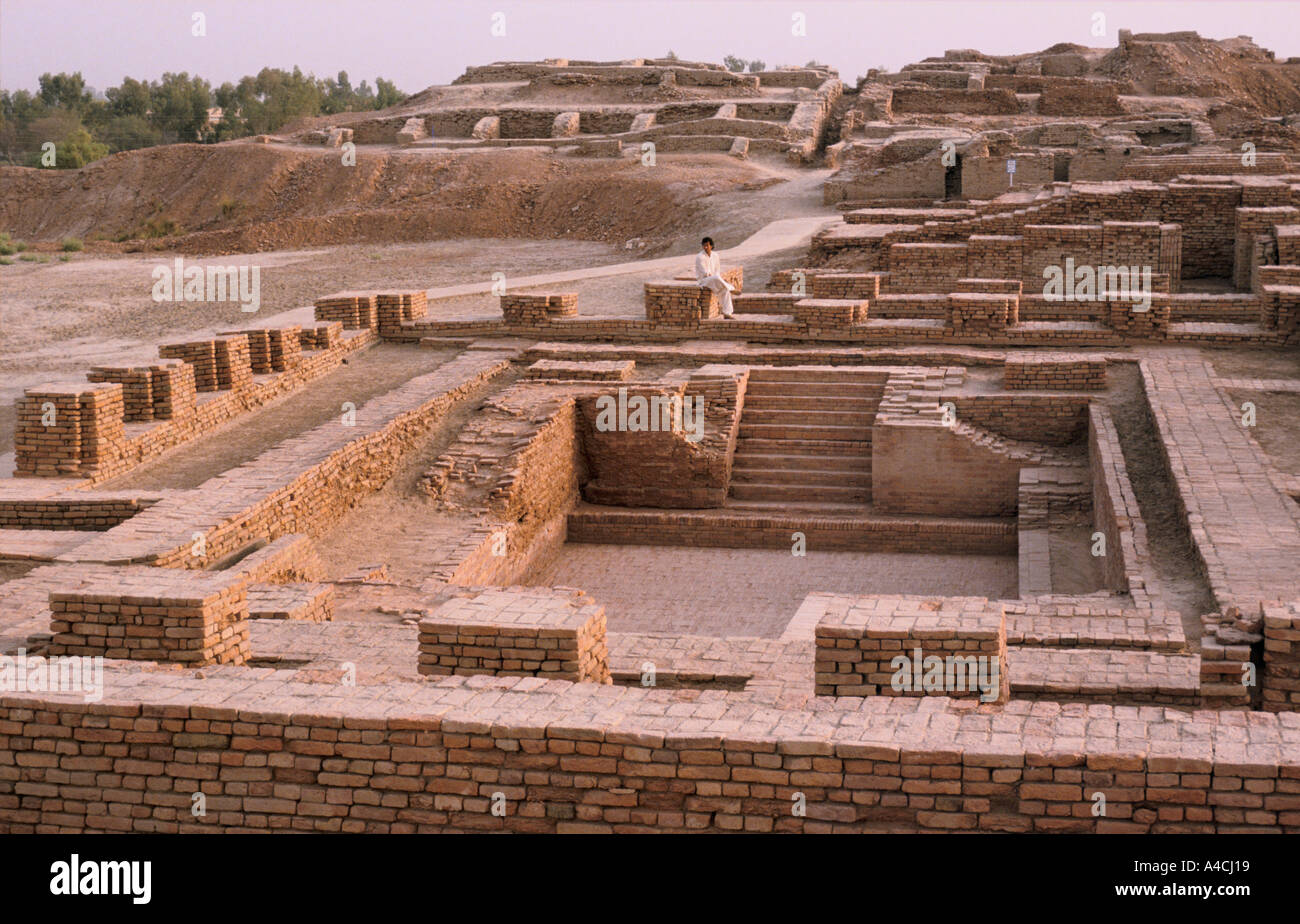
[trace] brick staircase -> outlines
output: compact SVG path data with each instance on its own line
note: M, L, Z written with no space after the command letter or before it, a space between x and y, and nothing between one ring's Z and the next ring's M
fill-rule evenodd
M881 373L855 369L838 370L795 368L753 369L749 379L733 463L730 499L739 506L822 507L867 504L871 496L871 427L884 390Z

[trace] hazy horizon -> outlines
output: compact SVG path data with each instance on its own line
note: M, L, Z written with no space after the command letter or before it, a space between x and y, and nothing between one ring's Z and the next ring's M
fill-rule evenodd
M1300 55L1300 2L1023 3L934 0L927 2L777 2L742 0L633 2L629 0L508 2L504 0L453 0L432 4L377 0L366 2L279 0L137 0L6 0L0 10L0 88L36 90L39 74L80 71L96 91L120 84L124 76L153 81L170 71L201 76L215 87L267 67L294 68L326 78L345 70L354 86L382 75L407 94L454 80L467 66L500 61L564 57L607 60L661 56L671 50L683 59L721 62L724 55L763 60L768 68L817 60L836 68L848 83L878 65L890 69L956 48L974 48L989 54L1026 54L1063 42L1114 48L1120 28L1136 32L1193 30L1214 40L1246 34L1282 59ZM204 13L206 36L192 36L192 14ZM791 34L794 12L805 14L806 36ZM505 13L505 35L492 35L492 15ZM1093 35L1094 14L1105 14L1105 36Z

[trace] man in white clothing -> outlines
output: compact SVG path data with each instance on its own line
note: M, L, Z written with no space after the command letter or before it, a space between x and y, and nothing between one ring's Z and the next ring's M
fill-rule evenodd
M713 240L709 236L702 239L702 250L695 257L695 275L699 286L710 288L719 296L723 317L729 319L733 317L732 291L735 288L720 276L720 258L713 250Z

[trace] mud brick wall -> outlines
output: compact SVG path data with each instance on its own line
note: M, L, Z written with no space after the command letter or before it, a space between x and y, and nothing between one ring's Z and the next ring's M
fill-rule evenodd
M1004 363L1004 387L1008 389L1024 389L1057 391L1102 390L1106 388L1106 373L1107 361L1104 356L1066 353L1040 353L1024 352L1008 355Z
M1236 210L1241 200L1241 187L1234 184L1192 184L1171 183L1167 186L1162 218L1165 222L1181 224L1182 228L1182 250L1183 278L1214 277L1229 277L1233 275L1235 246Z
M941 398L953 403L959 420L965 421L1009 439L1030 441L1052 445L1068 445L1084 436L1089 399L1081 396L1023 393L1007 395L967 395Z
M11 529L68 530L101 531L117 525L135 515L153 503L152 499L118 495L103 497L90 496L87 492L74 492L71 496L64 497L23 499L13 498L0 499L0 528Z
M1110 266L1126 266L1151 267L1153 273L1159 272L1162 234L1160 222L1130 222L1108 221L1102 223L1103 236L1100 264Z
M1294 266L1300 263L1300 224L1278 225L1275 230L1277 241L1279 264Z
M199 392L213 392L218 390L215 355L215 340L205 340L186 343L168 344L159 347L159 356L165 359L181 359L193 368L195 389Z
M1054 154L1034 154L1018 152L1004 157L962 157L961 162L961 194L968 198L992 198L1005 193L1014 186L1021 188L1039 186L1052 183L1054 176ZM1010 158L1016 160L1016 173L1008 175L1007 162Z
M1300 602L1264 604L1262 609L1263 623L1263 669L1261 678L1262 708L1272 712L1300 710Z
M116 382L123 386L124 419L131 422L148 421L154 419L154 403L152 383L152 371L150 367L116 367L98 366L92 368L87 375L87 380L94 383L105 382Z
M999 279L1021 279L1023 274L1023 238L1018 235L987 235L971 234L968 240L968 272L970 278Z
M989 115L1015 114L1021 112L1021 106L1013 92L1003 89L967 90L906 88L898 87L893 90L890 105L894 113Z
M364 292L341 292L317 299L314 303L314 319L319 322L329 322L336 321L342 323L344 329L374 329L378 327L378 312L376 294Z
M428 312L427 303L427 290L407 290L403 291L380 292L375 295L377 324L380 330L386 332L391 329L400 328L402 321L412 321L425 318Z
M1018 310L1019 298L1012 295L985 293L954 293L948 296L946 322L956 335L985 335L1004 330L1007 326L1019 323Z
M955 286L956 280L968 276L967 265L967 245L963 243L899 243L889 247L889 291L949 293Z
M1201 614L1199 691L1202 703L1220 708L1235 706L1249 707L1251 700L1251 686L1247 685L1250 671L1255 668L1252 658L1252 647L1257 648L1262 639L1258 634L1245 632L1233 625L1235 620L1217 613Z
M731 462L748 374L742 372L734 375L708 376L676 388L647 386L627 388L627 398L661 396L693 401L694 408L704 404L704 438L695 443L687 439L685 411L683 407L683 431L623 431L598 429L598 395L582 396L578 401L582 442L592 480L583 485L583 496L592 503L620 506L671 508L703 508L723 506L729 485Z
M1275 329L1285 342L1290 343L1300 339L1300 285L1269 285L1263 287L1262 294L1261 319L1265 327Z
M1167 337L1171 311L1171 300L1166 296L1154 293L1151 297L1150 309L1141 310L1132 302L1119 300L1098 302L1104 309L1104 319L1106 324L1124 337L1161 340ZM1157 288L1153 277L1153 289Z
M335 321L300 330L299 341L301 349L318 350L327 350L338 344L342 338L343 326L342 322Z
M811 296L815 299L857 299L874 300L880 296L880 273L823 273L811 277Z
M793 314L795 322L816 330L835 329L846 329L854 324L866 321L868 313L868 301L864 299L842 298L814 298L800 300L795 303Z
M1255 253L1256 239L1262 235L1271 236L1276 225L1294 223L1300 216L1300 209L1289 206L1282 207L1238 208L1235 214L1234 266L1233 279L1237 289L1247 289L1251 287L1253 269L1256 264Z
M1100 561L1105 587L1116 592L1129 592L1140 607L1147 607L1158 604L1158 591L1150 556L1146 526L1129 478L1116 429L1108 411L1097 403L1088 407L1088 448L1092 490L1093 527L1105 536L1105 552Z
M1180 292L1180 281L1183 277L1182 256L1182 230L1181 225L1169 223L1161 223L1160 230L1157 271L1168 276L1170 281L1170 293Z
M696 285L692 275L672 280L663 280L645 283L644 296L647 320L654 324L663 324L673 326L695 326L701 321L720 317L720 305L717 295L710 289ZM720 275L739 292L743 286L743 267L722 268Z
M419 623L417 671L426 676L466 675L527 676L601 684L610 683L604 608L579 593L508 588L487 590L477 594L451 599Z
M251 385L253 380L249 352L248 336L242 334L237 336L220 337L214 340L214 364L218 390L241 390Z
M324 568L319 558L313 541L309 536L301 534L287 534L257 549L226 569L227 574L243 576L251 583L265 584L320 581L325 575Z
M151 398L150 419L163 420L185 419L193 414L197 399L193 366L181 360L165 360L149 366L149 390Z
M1043 271L1048 267L1060 267L1061 274L1065 274L1066 258L1072 258L1076 267L1086 265L1095 266L1103 264L1103 246L1104 234L1102 225L1042 225L1028 224L1023 227L1023 267L1021 273L1026 292L1043 293L1047 280Z
M578 293L561 293L559 294L538 295L518 294L500 296L500 306L506 324L526 324L543 323L549 320L559 318L573 318L578 316Z
M1037 109L1039 115L1083 116L1096 116L1119 115L1125 112L1119 101L1117 84L1097 81L1088 83L1072 84L1047 83L1042 87Z
M1005 702L1010 696L1007 676L1005 619L1002 605L979 598L870 597L853 604L840 598L832 602L815 627L815 693L819 696L947 696L955 698L981 698L986 702ZM927 658L942 659L946 673L940 690L928 689L923 682ZM981 692L976 658L985 660L985 680L998 685L987 695ZM920 664L901 669L905 676L893 682L900 672L893 659L902 655ZM964 662L953 662L951 676L947 672L948 658L959 657Z
M16 402L15 453L15 473L19 476L54 476L90 473L99 466L112 464L121 458L125 450L123 386L117 383L106 382L85 384L55 384L26 389L23 397Z
M1022 294L1023 286L1022 281L1018 278L972 278L958 279L954 291L958 293L976 293L1009 295L1018 297Z
M225 574L157 568L123 568L88 576L73 590L50 592L51 630L50 656L84 656L183 663L189 666L244 663L249 653L246 582Z

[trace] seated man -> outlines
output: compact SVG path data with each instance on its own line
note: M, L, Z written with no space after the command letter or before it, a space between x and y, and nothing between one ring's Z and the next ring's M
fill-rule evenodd
M713 240L709 236L702 239L702 250L695 257L695 274L697 282L700 286L709 288L719 296L723 317L729 319L733 317L733 306L731 293L734 287L721 277L720 258L713 251Z

